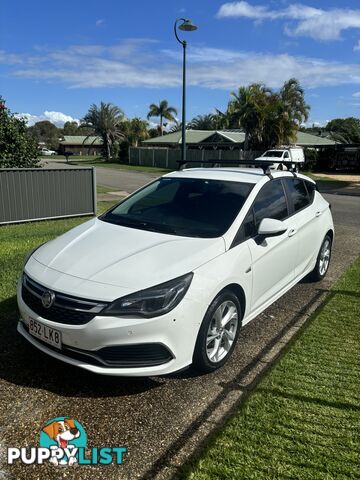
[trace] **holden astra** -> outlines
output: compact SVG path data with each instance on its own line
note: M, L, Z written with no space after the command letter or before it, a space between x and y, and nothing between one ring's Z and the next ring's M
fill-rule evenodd
M18 330L31 344L52 357L99 374L126 376L162 375L181 370L192 364L200 371L209 372L221 367L232 354L241 328L268 307L304 277L310 275L316 280L321 280L328 270L334 236L334 228L329 204L317 190L315 182L305 176L287 171L264 172L257 168L194 168L170 173L143 187L97 218L93 218L39 247L28 255L17 291L20 314Z

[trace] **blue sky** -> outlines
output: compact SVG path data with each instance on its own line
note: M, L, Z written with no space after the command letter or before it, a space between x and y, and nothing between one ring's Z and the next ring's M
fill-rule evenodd
M184 34L188 42L188 118L213 111L214 107L224 110L229 99L229 92L252 82L263 82L275 89L292 76L298 77L306 92L306 98L311 107L310 122L323 123L334 117L360 116L360 4L358 0L310 0L295 2L285 0L269 1L254 0L234 2L211 0L182 1L78 0L64 0L56 5L48 0L2 0L0 23L0 92L13 112L29 114L30 123L46 117L60 124L66 119L83 117L91 103L112 102L120 106L129 117L145 117L149 104L165 98L181 112L181 47L174 38L173 25L177 17L189 17L199 26L198 31Z

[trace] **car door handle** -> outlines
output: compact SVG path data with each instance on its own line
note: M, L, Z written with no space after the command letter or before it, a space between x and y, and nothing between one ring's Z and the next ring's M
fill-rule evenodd
M292 237L293 236L297 233L297 229L295 228L291 228L288 233L288 237Z
M318 211L315 213L315 217L320 217L318 216L322 215L323 212L322 211Z

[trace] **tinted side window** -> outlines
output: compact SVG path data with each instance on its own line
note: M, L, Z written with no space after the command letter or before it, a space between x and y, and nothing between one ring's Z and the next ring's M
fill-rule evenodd
M266 183L259 193L253 205L256 226L258 226L263 218L271 218L279 220L282 220L288 216L288 211L286 199L283 187L281 181L277 180Z
M243 222L242 227L244 234L244 240L246 240L255 236L256 234L256 230L254 220L254 216L253 209L251 208L245 218Z
M310 204L310 200L305 184L303 180L298 178L286 178L285 181L287 185L288 190L292 199L295 213L296 212L304 208Z
M251 207L249 211L243 221L240 228L237 233L235 238L234 239L231 247L233 247L247 240L256 236L256 229L255 227L253 210Z
M315 191L317 190L317 186L313 182L305 181L305 184L309 195L310 201L311 204L313 200L314 199Z

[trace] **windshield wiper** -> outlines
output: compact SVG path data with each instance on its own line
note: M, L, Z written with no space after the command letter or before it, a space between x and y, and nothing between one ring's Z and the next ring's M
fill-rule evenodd
M142 225L148 230L161 233L177 234L177 232L174 228L164 224L156 224L145 222L141 222Z
M105 216L101 218L101 220L118 225L127 227L131 227L141 229L162 233L177 234L177 231L173 228L167 225L163 224L156 224L144 221L131 218L132 219L121 217L113 218Z

